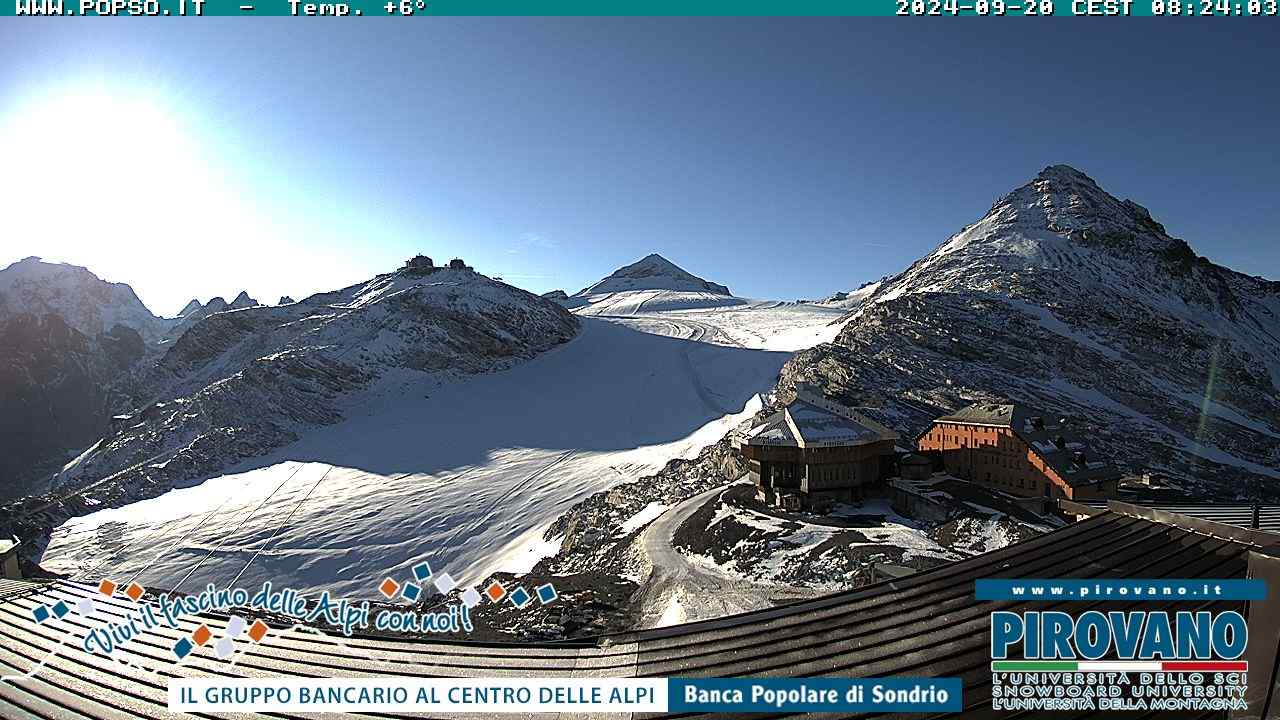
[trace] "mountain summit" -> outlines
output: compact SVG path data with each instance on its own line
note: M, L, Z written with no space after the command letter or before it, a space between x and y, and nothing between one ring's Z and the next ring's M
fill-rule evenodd
M37 316L60 315L71 328L90 337L109 331L117 324L133 329L149 340L158 337L167 324L150 312L128 284L105 282L86 268L63 263L50 263L33 256L14 263L0 271L0 318L27 313Z
M650 254L638 261L620 268L607 277L577 293L576 297L609 293L642 290L661 290L685 292L703 292L727 296L732 295L726 286L710 282L688 272L658 254Z
M1280 495L1280 283L1240 274L1197 255L1185 241L1172 237L1140 204L1111 196L1082 171L1055 164L997 201L987 213L901 273L882 282L851 311L835 343L797 355L783 372L782 390L799 381L814 381L847 404L880 408L881 420L905 434L922 430L932 418L978 401L1013 400L1077 419L1094 431L1097 445L1133 473L1148 472L1176 478L1190 494L1220 499L1250 499L1266 488L1279 499Z

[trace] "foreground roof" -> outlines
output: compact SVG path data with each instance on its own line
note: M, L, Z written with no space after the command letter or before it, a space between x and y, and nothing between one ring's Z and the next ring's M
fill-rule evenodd
M1061 529L1003 549L899 579L809 601L711 621L566 643L494 644L365 638L336 639L302 628L275 628L261 645L246 645L233 666L201 650L179 665L172 662L171 646L198 623L186 620L181 631L162 628L140 636L122 649L131 664L124 665L79 651L75 638L87 629L76 613L38 626L32 618L32 607L61 599L70 603L95 593L91 586L75 583L0 582L0 672L19 675L46 664L34 677L0 683L0 716L58 718L163 717L165 713L167 680L176 676L241 675L500 677L769 676L959 676L964 684L965 717L990 717L989 611L1019 608L1025 604L974 600L974 580L993 577L1053 577L1243 578L1251 550L1275 545L1280 537L1113 503L1108 510ZM129 607L128 600L99 601L100 612L121 617ZM1243 609L1243 602L1196 603L1193 610ZM1139 603L1098 602L1103 609L1138 608ZM220 636L225 617L201 617ZM51 656L49 649L66 640L70 646ZM1024 606L1042 611L1050 604L1042 602ZM1054 713L1055 718L1080 717L1069 713Z

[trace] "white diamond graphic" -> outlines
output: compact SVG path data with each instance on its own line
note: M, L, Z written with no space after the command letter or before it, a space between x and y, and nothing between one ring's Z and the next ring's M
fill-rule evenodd
M456 583L452 577L447 573L441 573L434 581L434 586L442 593L447 593L456 587Z
M215 644L215 651L218 658L225 659L234 653L234 646L232 640L229 638L222 638Z
M92 615L96 609L94 602L91 598L83 598L77 602L77 611L83 616L87 617Z
M233 616L229 621L226 630L227 637L234 638L239 636L245 630L245 620L238 616Z
M461 594L460 599L467 608L473 608L479 604L481 600L481 597L478 591L473 587L469 587Z

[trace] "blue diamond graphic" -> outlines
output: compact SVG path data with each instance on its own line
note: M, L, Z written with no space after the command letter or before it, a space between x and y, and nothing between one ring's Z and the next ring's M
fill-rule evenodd
M193 647L192 643L186 638L182 638L174 645L173 650L174 653L180 660L186 657L192 651Z
M511 602L518 608L524 608L532 599L528 592L522 587L518 587L511 593L510 598Z
M428 580L432 575L432 571L430 565L425 561L423 561L413 567L412 569L415 579L421 582Z
M48 607L41 605L36 607L32 611L33 615L37 623L45 623L51 616Z
M403 597L411 602L417 601L421 593L421 587L411 582L408 582L404 584L402 592Z
M53 614L60 619L65 616L70 612L70 609L65 602L60 600L52 607Z
M558 596L556 591L551 583L548 583L536 588L537 595L540 602L545 605L555 600Z

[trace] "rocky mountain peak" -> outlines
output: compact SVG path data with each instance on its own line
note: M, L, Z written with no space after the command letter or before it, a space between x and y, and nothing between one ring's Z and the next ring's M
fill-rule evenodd
M233 300L228 307L232 309L238 309L258 306L260 303L249 296L247 292L242 290Z
M706 292L722 295L732 295L726 286L711 282L690 273L659 254L652 253L639 260L620 268L609 276L579 292L579 296L583 295L638 290L664 290L686 292Z
M1035 178L997 201L982 222L990 222L1004 226L1046 230L1086 244L1118 247L1129 241L1131 249L1164 250L1176 242L1166 234L1165 228L1154 220L1146 208L1131 200L1122 200L1110 194L1089 176L1071 166L1059 164L1046 167Z
M193 298L178 314L179 317L184 317L198 310L202 309L203 305L197 299Z
M1053 182L1098 187L1097 183L1085 173L1069 165L1063 164L1055 164L1046 167L1038 173L1037 179Z

